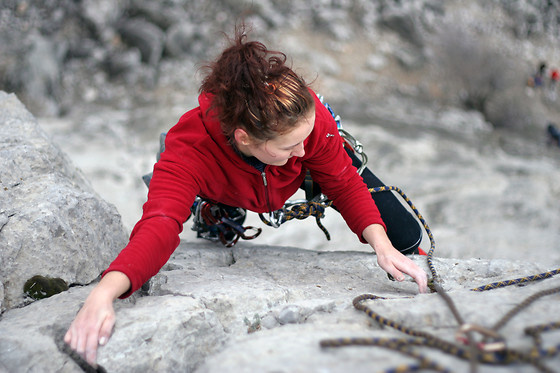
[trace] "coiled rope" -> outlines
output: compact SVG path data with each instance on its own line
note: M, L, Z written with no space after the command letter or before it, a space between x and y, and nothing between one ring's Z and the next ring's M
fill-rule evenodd
M305 219L311 216L315 217L317 225L324 233L327 239L330 240L330 234L321 222L320 220L324 217L326 209L332 206L332 201L324 199L320 199L317 201L303 201L287 202L282 209L272 212L268 218L263 214L258 214L262 222L269 226L276 227L286 222L294 219L301 220Z
M362 345L360 346L375 346L387 348L418 358L420 364L401 366L385 372L394 372L409 371L419 369L430 369L440 372L448 372L452 371L442 366L421 354L411 355L411 346L419 346L435 348L443 352L465 360L472 360L478 363L498 365L503 365L522 362L532 365L543 372L553 372L540 361L541 358L554 356L558 354L560 345L545 349L540 346L535 346L529 353L505 347L497 350L475 349L458 344L450 342L426 332L407 327L393 320L384 317L376 312L371 308L362 303L367 300L385 299L371 294L363 294L353 299L353 304L356 309L364 312L372 319L382 325L390 327L415 338L346 338L326 339L319 342L322 348ZM543 330L551 325L533 327L534 329ZM558 327L557 323L553 326Z
M541 291L532 295L506 313L493 327L487 328L477 325L465 323L450 297L446 294L441 285L442 282L433 264L433 256L435 248L435 240L426 221L408 197L404 194L400 188L393 186L384 186L370 189L371 193L386 191L394 191L400 194L414 212L424 228L430 240L431 245L427 255L427 263L432 276L430 287L442 297L460 325L457 338L468 344L468 347L447 341L426 332L407 327L395 321L382 316L369 307L362 303L367 300L376 300L385 298L370 294L363 294L353 299L353 305L356 309L364 312L372 319L381 324L395 329L414 338L346 338L326 339L319 342L322 348L358 345L376 346L394 350L417 359L418 363L410 365L401 365L385 372L406 372L427 369L439 372L447 372L451 371L436 362L413 350L412 346L420 346L431 347L465 360L469 360L471 364L471 371L476 371L477 363L492 364L502 364L525 363L533 366L543 372L554 372L540 360L546 357L557 356L560 352L560 344L547 348L542 347L541 333L552 330L560 329L560 321L547 324L532 326L525 329L525 334L531 336L534 342L534 347L528 352L507 348L504 340L497 332L516 315L531 304L542 297L559 293L560 287ZM560 268L535 275L504 281L496 282L471 289L471 291L483 291L545 279L560 273ZM483 337L482 341L477 343L474 338L474 332L480 333Z

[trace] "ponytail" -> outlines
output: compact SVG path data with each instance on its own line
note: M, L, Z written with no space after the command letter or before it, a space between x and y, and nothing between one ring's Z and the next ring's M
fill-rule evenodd
M214 95L211 109L215 110L225 135L231 139L235 129L242 128L253 138L264 141L274 138L278 135L290 131L302 117L314 108L314 101L304 80L286 65L286 55L281 52L268 50L265 45L257 41L247 41L245 26L236 26L234 38L216 61L205 67L209 70L200 87L200 93L210 93Z

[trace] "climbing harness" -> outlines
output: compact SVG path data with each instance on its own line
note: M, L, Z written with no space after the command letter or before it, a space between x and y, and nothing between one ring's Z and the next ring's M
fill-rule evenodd
M560 355L560 344L547 348L543 348L541 334L548 331L560 329L560 321L525 328L525 334L533 338L534 346L530 351L522 351L508 347L504 338L497 332L517 314L542 297L560 293L560 287L544 290L530 296L509 311L491 328L465 322L451 299L441 286L442 281L433 264L433 255L435 248L435 240L426 221L411 201L399 188L391 186L370 189L370 192L392 190L399 193L415 213L428 235L431 245L427 255L427 263L432 276L429 287L441 296L453 314L459 325L456 335L457 343L453 343L423 331L419 331L382 316L363 303L368 300L387 299L371 294L362 294L353 299L353 305L357 310L362 311L378 323L395 329L414 338L341 338L320 340L320 346L324 348L356 345L367 346L375 346L394 350L417 359L418 363L396 367L386 372L405 372L428 369L440 372L452 372L445 367L413 350L414 346L432 347L451 355L470 361L472 371L476 370L476 363L499 365L522 363L530 364L542 372L554 372L542 362L542 358ZM560 268L531 276L493 283L471 289L478 292L545 279L560 273ZM479 340L475 339L475 333L479 334Z

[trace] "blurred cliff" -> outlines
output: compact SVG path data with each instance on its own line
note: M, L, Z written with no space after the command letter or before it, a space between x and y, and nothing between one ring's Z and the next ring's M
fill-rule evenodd
M480 111L493 126L522 129L556 120L559 110L548 94L527 95L527 82L542 61L547 65L547 71L560 64L559 37L559 1L529 0L457 1L412 0L404 2L393 0L366 1L332 0L289 1L175 0L153 2L146 0L88 0L28 1L2 0L0 17L0 90L16 93L33 114L39 116L68 116L85 105L133 108L144 104L161 105L173 95L195 94L198 86L196 72L201 63L215 55L224 46L222 32L230 33L235 22L243 18L254 27L251 35L287 52L310 80L317 80L322 92L339 105L344 114L356 119L379 118L369 105L395 97L431 105L450 105Z

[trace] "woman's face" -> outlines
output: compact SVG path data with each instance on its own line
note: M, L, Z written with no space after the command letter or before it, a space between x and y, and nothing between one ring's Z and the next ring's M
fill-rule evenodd
M315 111L311 109L311 112L300 120L292 130L286 133L279 135L275 138L264 142L253 139L247 135L246 141L237 141L238 149L248 156L254 156L262 162L269 165L280 166L284 165L292 157L303 157L305 154L304 141L311 133L314 127L315 119Z

